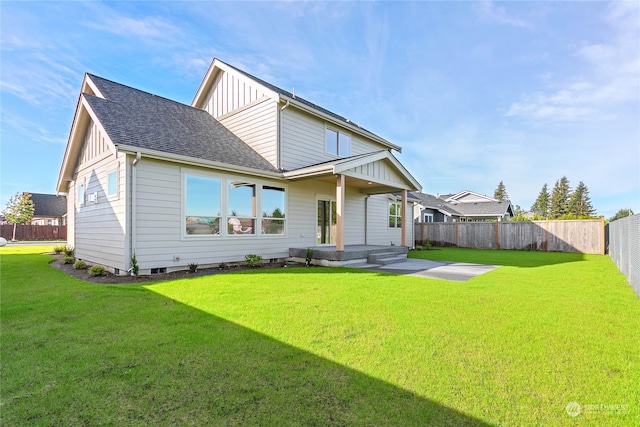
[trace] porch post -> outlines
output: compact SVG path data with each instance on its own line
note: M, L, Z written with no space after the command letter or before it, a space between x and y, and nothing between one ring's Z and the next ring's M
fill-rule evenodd
M344 222L345 200L345 176L341 174L337 175L336 190L336 236L335 240L336 244L336 251L344 251Z
M407 216L408 218L407 209L407 193L408 193L406 189L403 189L401 195L402 193L401 224L401 246L407 246L406 236L407 226Z

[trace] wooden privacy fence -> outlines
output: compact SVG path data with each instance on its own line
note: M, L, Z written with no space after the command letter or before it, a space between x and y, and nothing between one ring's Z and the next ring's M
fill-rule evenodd
M429 240L433 246L446 246L485 249L500 249L565 252L575 252L593 254L605 254L604 218L597 220L565 220L502 222L464 222L442 223L418 223L415 228L416 232L415 239L418 245L424 244L425 240Z
M22 225L18 224L16 227L15 239L23 241L43 241L66 240L67 236L67 226L43 225ZM9 241L13 238L13 224L0 224L0 236Z

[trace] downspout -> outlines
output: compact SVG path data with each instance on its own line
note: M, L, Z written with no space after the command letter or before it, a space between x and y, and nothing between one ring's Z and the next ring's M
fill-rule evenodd
M137 164L141 158L141 153L136 151L136 156L132 163L132 177L131 181L132 185L131 194L131 244L130 257L134 257L137 241L136 235L137 213ZM133 267L131 264L130 267L129 272L131 272Z
M364 244L367 245L368 239L368 201L370 196L368 195L367 195L364 200L364 236L365 234Z

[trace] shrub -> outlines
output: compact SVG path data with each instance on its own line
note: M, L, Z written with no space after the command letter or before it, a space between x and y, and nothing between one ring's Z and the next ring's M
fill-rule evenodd
M92 276L102 276L106 275L106 271L105 267L98 265L94 265L89 268L89 274Z
M309 247L308 249L307 247L305 261L307 267L310 266L313 256L313 249Z
M253 254L249 254L245 256L245 260L248 265L252 267L256 267L260 266L262 262L262 257L259 255Z
M65 246L64 248L64 252L67 257L73 257L74 255L74 248Z
M425 250L430 250L432 247L431 243L429 239L427 239L424 241L423 248Z
M72 256L66 256L62 258L63 265L64 264L74 264L75 260L76 259Z
M73 268L77 270L88 268L85 262L81 260L77 260L73 265Z
M192 274L193 273L197 272L198 264L196 263L190 263L188 264L189 270Z
M138 265L135 253L134 251L133 254L131 258L131 274L134 276L138 276L139 272L139 265Z
M57 246L53 249L56 254L60 254L64 252L65 252L66 248L65 246Z

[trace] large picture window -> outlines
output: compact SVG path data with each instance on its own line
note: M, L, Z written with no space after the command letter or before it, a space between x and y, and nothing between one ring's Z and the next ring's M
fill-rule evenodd
M220 180L216 179L192 175L186 175L186 233L189 235L220 235L221 202L221 189Z
M284 188L266 186L262 186L262 210L261 231L263 235L285 235L285 220L286 216L285 211L285 192Z
M239 181L230 181L228 185L228 229L227 231L229 235L255 234L256 208L256 185Z
M327 127L325 136L326 144L326 152L329 154L336 155L340 157L346 157L350 156L350 136L338 131L328 128Z
M389 202L389 228L402 228L402 207L400 203L394 202Z

